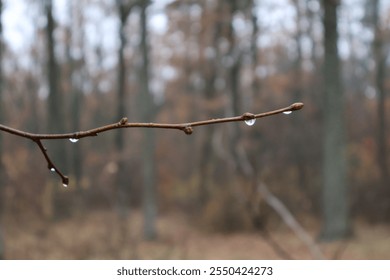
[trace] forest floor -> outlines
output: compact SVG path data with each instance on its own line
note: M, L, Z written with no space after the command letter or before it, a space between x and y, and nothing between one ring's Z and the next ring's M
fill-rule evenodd
M69 218L50 224L31 220L27 221L18 221L6 220L5 226L6 254L6 259L176 259L281 259L266 239L258 233L252 232L241 232L226 234L214 233L198 229L190 224L190 220L183 214L173 213L161 215L157 221L158 238L153 241L147 241L142 238L142 217L140 212L133 212L127 223L123 223L117 216L114 211L95 211L90 213ZM360 222L354 224L354 236L347 241L341 241L330 243L318 243L327 259L390 259L390 225L370 225ZM285 226L281 226L276 229L270 230L273 239L294 259L313 259L307 247ZM314 225L308 230L313 237L318 233L318 227ZM132 232L126 236L123 232ZM129 224L133 226L125 228Z

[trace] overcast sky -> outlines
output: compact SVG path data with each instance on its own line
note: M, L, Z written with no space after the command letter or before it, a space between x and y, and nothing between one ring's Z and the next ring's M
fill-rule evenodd
M26 52L34 41L34 29L37 24L45 25L45 19L37 6L36 1L14 0L5 0L4 5L3 20L5 41L14 52L21 53ZM273 8L265 10L259 9L259 22L264 29L271 29L273 34L279 34L281 30L293 32L295 27L295 11L291 7L290 0L261 0L262 5ZM118 39L115 31L118 23L117 18L112 17L102 20L98 19L96 22L92 22L87 26L88 30L87 35L92 44L103 43L103 48L110 49L115 48L118 44ZM343 0L342 2L347 9L342 10L342 16L340 16L340 28L341 32L352 32L359 36L364 36L360 20L364 14L364 10L361 4L363 0ZM164 33L166 29L168 20L163 10L165 4L173 0L159 0L154 2L149 10L150 14L149 27L155 32ZM66 0L54 0L54 14L56 18L61 24L68 20L67 6L70 2ZM100 18L104 16L98 8L94 9L92 4L89 9L85 11L91 18ZM342 55L347 56L350 51L346 43L340 42L340 50ZM273 38L268 35L261 38L264 44L270 43L273 40L278 40L278 38ZM381 10L387 11L390 3L390 0L382 1L382 4L387 7ZM235 24L239 29L240 25L239 19ZM318 6L318 2L312 1L313 4ZM90 3L99 3L97 0Z
M39 12L35 4L29 3L29 1L19 0L4 0L4 8L2 20L4 27L4 36L5 40L9 45L13 51L18 52L25 51L33 41L33 36L35 25L34 21L36 19ZM163 11L164 6L173 0L160 0L154 2L150 9L153 15L150 20L149 25L157 32L164 32L167 25L167 19ZM60 23L68 20L67 8L68 2L67 0L54 0L54 14L56 18ZM98 17L97 11L91 9L91 13L96 13ZM107 34L114 34L111 32L107 32ZM43 24L45 20L42 18ZM110 25L109 29L113 27Z

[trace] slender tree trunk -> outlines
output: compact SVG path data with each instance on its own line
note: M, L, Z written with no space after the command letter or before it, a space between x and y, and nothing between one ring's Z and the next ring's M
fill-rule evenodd
M50 133L61 132L65 132L65 125L63 101L59 84L59 66L58 66L55 54L55 38L54 40L55 22L52 12L52 0L48 0L45 5L45 10L47 21L46 31L48 56L47 67L47 75L49 88L48 103L48 116L47 114L48 122L48 130ZM59 167L62 170L66 173L68 172L66 150L57 143L51 142L53 143L47 143L49 151L53 160ZM47 209L52 209L47 212L48 218L55 219L60 213L61 209L58 208L56 201L58 193L58 188L54 188L53 191L47 190L49 193L54 194L45 202ZM48 184L46 188L53 188L53 184Z
M4 216L5 204L4 206L5 198L5 174L4 167L2 159L3 157L3 138L1 133L0 136L0 260L5 259L5 247L4 232L3 234L4 228ZM2 59L3 57L3 33L2 18L3 4L2 0L0 0L0 123L4 123L4 117L3 94L4 82L3 75Z
M242 108L240 92L240 80L241 66L240 51L236 41L233 26L233 22L234 14L236 10L236 5L235 1L231 1L229 7L228 15L230 20L228 30L228 40L230 44L230 48L229 55L233 62L229 69L228 74L230 93L231 111L232 115L239 115ZM240 138L240 127L239 123L232 123L232 129L230 139L230 150L232 154L232 158L234 163L238 163L240 159L237 150L238 145ZM234 171L243 171L239 169L241 165L235 165L238 169Z
M143 153L143 199L144 221L144 235L146 239L151 240L156 238L157 234L155 225L156 223L157 210L156 199L156 178L155 155L155 134L153 129L146 129L144 132L144 138L142 147ZM141 5L141 41L140 46L142 57L142 64L140 82L141 91L140 92L140 97L143 122L152 122L155 114L155 110L152 97L149 88L149 51L148 40L147 17L146 9L149 1L143 0Z
M72 54L73 42L74 42L73 38L75 37L73 31L75 26L81 26L79 19L74 16L75 7L73 6L77 3L74 1L69 1L68 5L69 13L70 18L72 23L75 23L75 25L71 24L67 29L67 49L68 71L68 77L71 77L71 84L70 88L71 96L70 108L69 110L71 113L71 131L80 131L81 108L83 99L81 88L81 81L82 77L80 77L82 74L80 70L81 66L81 60L79 59L75 60ZM81 198L81 191L80 184L82 176L83 159L82 152L82 143L79 143L72 148L72 173L74 174L78 192ZM82 42L82 38L78 38L78 43Z
M206 204L210 197L210 192L209 188L211 180L211 167L213 160L212 142L212 138L215 129L214 126L206 126L205 129L205 138L203 141L202 146L200 150L201 153L199 165L199 189L198 196L197 201L198 199L198 205L200 209Z
M324 223L321 235L321 239L325 241L330 240L334 240L347 237L350 233L349 215L348 194L346 178L345 135L345 123L343 114L344 110L344 100L341 82L340 67L340 63L337 44L338 40L337 21L337 13L338 1L332 0L323 0L324 16L323 21L325 33L324 42L325 46L324 69L324 147L323 178L323 211Z
M252 0L252 6L251 19L253 31L252 30L251 40L251 44L252 66L253 79L251 87L252 89L252 95L250 101L254 102L255 98L260 94L261 90L261 83L260 83L256 73L256 70L258 66L259 61L258 52L257 39L260 32L259 28L257 12L256 0Z
M305 1L307 5L305 5L307 13L306 18L308 22L308 36L306 36L310 39L311 43L310 60L313 68L310 81L307 87L306 87L308 92L311 92L311 94L307 96L308 100L318 108L322 108L322 95L321 91L318 91L318 84L320 83L321 71L320 60L318 56L319 51L321 42L315 37L316 31L317 14L321 14L321 11L315 11L310 8L310 1ZM318 110L318 114L320 114L320 110Z
M295 39L297 46L297 55L294 62L294 66L292 78L293 78L293 103L297 100L302 100L303 94L303 73L302 68L303 54L301 40L304 32L300 24L300 20L304 15L301 10L299 0L293 0L294 4L297 14L296 27L297 25L297 31ZM293 148L292 151L293 158L298 172L298 184L304 191L307 190L306 177L306 166L304 158L304 148L301 143L304 143L305 136L303 131L302 133L293 133L292 136L291 143ZM298 114L291 118L293 130L298 130L301 125L304 121L302 114Z
M48 59L47 65L48 75L49 94L48 99L48 128L50 132L63 132L65 129L63 100L59 84L59 67L56 59L55 52L55 38L54 40L55 22L52 12L52 1L48 0L46 5L45 5L47 21L47 26L46 31L47 37ZM60 159L65 167L65 152L63 148L56 149L56 157ZM54 152L52 157L55 157Z
M378 113L377 143L378 151L377 159L381 174L382 187L387 188L390 184L388 159L387 158L388 154L386 142L387 135L386 130L387 125L386 120L386 92L385 88L386 66L386 54L385 56L383 33L379 18L379 8L380 10L379 0L372 0L371 4L373 7L373 23L375 38L374 36L373 48L373 52L376 64L376 70L375 81L378 97L377 111Z
M117 100L117 114L116 119L117 121L126 116L126 101L125 97L126 87L126 65L124 55L124 50L127 42L124 30L127 19L130 13L131 8L126 6L125 4L118 0L118 7L120 15L120 27L119 31L120 41L120 46L118 52L118 77ZM124 139L125 137L124 130L119 129L116 133L115 143L116 147L117 161L118 168L116 181L117 189L117 205L120 217L124 219L128 216L129 208L129 200L128 196L130 183L125 169L125 161L123 156L124 150Z
M197 208L201 209L206 204L210 197L210 185L212 180L211 176L213 163L215 158L212 146L212 138L215 132L215 126L207 126L205 129L204 139L202 141L200 150L199 171L199 181L197 199ZM203 54L199 53L202 60L200 66L200 72L202 73L205 84L203 91L203 98L207 104L212 103L216 96L215 83L217 75L217 54L213 57L207 57ZM213 37L210 42L206 38L206 43L200 45L200 49L204 50L208 44L215 46L221 35L221 24L214 24L210 27L213 29ZM205 20L202 20L202 37L206 37L204 32L209 32L210 23ZM208 117L213 118L217 117L214 107L212 110L208 110L207 113ZM206 5L202 1L202 8L208 13ZM220 12L220 4L218 4L217 11L211 11L211 13Z

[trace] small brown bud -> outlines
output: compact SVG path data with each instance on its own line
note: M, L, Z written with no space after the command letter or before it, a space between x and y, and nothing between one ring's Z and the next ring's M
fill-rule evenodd
M300 102L296 103L295 103L290 106L291 111L299 110L303 108L304 106L304 104Z
M255 115L251 113L247 112L242 115L242 116L244 120L248 120L255 119Z
M182 130L186 133L184 134L191 135L193 132L193 128L191 126L187 126Z
M120 120L119 124L121 125L125 125L128 121L129 120L125 117L124 117Z

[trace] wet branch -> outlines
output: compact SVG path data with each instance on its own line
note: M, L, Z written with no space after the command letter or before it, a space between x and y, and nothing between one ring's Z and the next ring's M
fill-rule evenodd
M189 135L193 133L194 127L230 122L247 121L250 125L254 123L249 121L261 118L282 113L289 113L293 111L300 110L305 105L302 103L295 103L290 106L275 110L257 114L245 113L239 116L213 119L208 120L174 124L152 123L130 123L126 117L122 118L119 122L107 125L84 131L59 134L39 134L27 132L16 129L0 124L0 130L14 135L32 140L36 143L47 161L48 169L56 173L61 177L63 185L67 186L69 182L69 178L61 172L52 161L49 156L46 148L42 145L42 140L69 139L73 142L75 142L82 138L97 136L100 133L111 130L126 128L149 128L172 129L180 130Z

